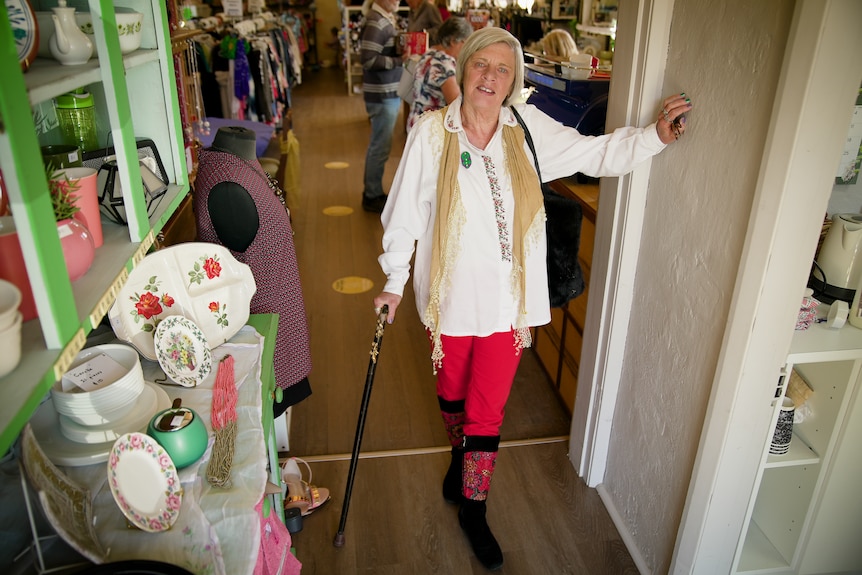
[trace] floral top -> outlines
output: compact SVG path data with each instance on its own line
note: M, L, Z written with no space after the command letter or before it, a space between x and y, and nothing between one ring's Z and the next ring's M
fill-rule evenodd
M441 86L451 77L455 77L456 67L456 62L454 58L444 52L431 49L423 55L417 64L414 80L413 94L414 100L409 112L406 126L408 133L423 112L444 108L447 104Z

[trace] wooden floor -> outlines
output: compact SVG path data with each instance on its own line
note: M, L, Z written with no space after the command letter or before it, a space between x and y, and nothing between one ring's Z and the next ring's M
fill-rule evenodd
M314 484L331 489L332 501L303 520L303 530L292 537L303 575L399 574L463 574L484 572L457 525L456 508L444 502L439 489L448 462L448 444L438 409L427 345L409 287L395 323L386 328L369 407L342 548L332 546L340 518L375 321L372 300L385 281L376 260L380 252L381 228L378 215L361 211L363 163L370 129L361 96L349 96L340 69L325 69L304 74L304 82L293 91L294 129L301 151L301 205L293 214L295 237L311 335L313 370L310 377L313 395L293 408L289 454L311 462ZM636 574L636 569L597 494L577 477L567 457L570 419L530 350L522 360L501 433L503 441L489 500L488 518L505 554L502 574ZM384 183L387 190L404 144L403 122L400 118ZM362 293L341 293L332 287L362 285L354 278L364 278L374 284ZM336 206L353 208L349 215L324 215L324 209Z

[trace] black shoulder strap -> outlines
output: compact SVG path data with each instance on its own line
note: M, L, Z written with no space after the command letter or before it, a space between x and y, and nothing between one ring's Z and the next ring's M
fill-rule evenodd
M513 105L510 109L519 125L520 125L524 133L526 141L534 157L534 163L536 168L540 183L542 182L541 173L534 144L530 133L522 118Z

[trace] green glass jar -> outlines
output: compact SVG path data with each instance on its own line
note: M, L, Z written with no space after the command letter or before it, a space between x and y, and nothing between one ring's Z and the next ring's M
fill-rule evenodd
M91 94L79 88L74 92L61 95L56 98L56 112L65 144L77 146L83 151L92 151L98 148L94 99Z

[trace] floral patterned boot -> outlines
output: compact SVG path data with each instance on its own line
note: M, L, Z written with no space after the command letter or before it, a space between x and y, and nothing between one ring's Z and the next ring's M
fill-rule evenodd
M486 501L496 461L500 436L465 436L463 443L464 454L463 463L463 498L458 516L460 525L466 534L477 558L487 570L496 570L503 566L503 554L486 521Z

